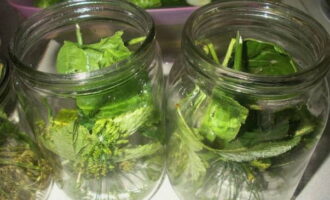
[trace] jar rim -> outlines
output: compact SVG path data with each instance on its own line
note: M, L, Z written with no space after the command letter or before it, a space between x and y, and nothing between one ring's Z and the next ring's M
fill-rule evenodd
M44 9L32 16L22 23L16 32L15 36L11 39L9 49L9 54L14 63L14 68L29 79L33 79L33 82L40 84L44 86L51 84L54 85L62 85L64 81L66 85L74 85L81 84L90 80L96 80L112 74L123 73L123 71L129 71L127 64L130 61L143 59L155 38L155 25L150 15L135 5L129 2L118 0L72 0L70 1L66 1ZM137 15L142 18L147 26L145 27L146 37L142 43L129 57L111 65L94 71L77 73L63 74L44 72L25 64L20 56L16 52L17 48L19 48L20 40L27 31L32 32L40 26L48 25L50 20L54 14L64 15L65 8L73 8L75 13L78 13L78 16L93 11L94 6L101 6L103 5L113 6L112 5L120 7L121 5L129 7L133 13L128 10L125 10L128 14ZM119 68L116 66L126 66ZM40 22L41 18L43 22Z
M270 87L278 84L282 85L305 82L307 76L314 75L309 78L308 82L313 83L323 78L329 69L330 63L330 55L329 50L330 40L329 35L319 22L318 22L303 12L286 4L276 2L262 1L257 2L249 0L245 1L241 0L223 0L225 1L216 2L209 4L198 9L189 17L184 27L182 45L184 47L189 45L189 53L185 52L185 48L183 48L183 55L184 59L188 56L192 54L198 59L203 61L203 63L216 71L216 73L208 73L201 69L203 66L198 66L198 70L203 76L211 79L223 78L238 79L240 84L251 83L256 83L266 87ZM204 14L208 12L221 12L221 9L225 9L228 5L239 8L249 8L244 6L251 6L257 9L262 8L266 10L264 11L257 10L260 12L272 12L276 9L275 15L285 14L287 18L298 19L308 21L303 26L313 26L318 32L321 39L323 40L324 46L322 53L319 57L318 62L315 63L307 68L288 75L265 75L255 74L233 70L233 69L222 67L221 65L217 64L210 58L205 55L197 46L191 34L194 30L194 21L201 17ZM253 12L253 10L245 9L246 12ZM306 87L309 84L305 84Z

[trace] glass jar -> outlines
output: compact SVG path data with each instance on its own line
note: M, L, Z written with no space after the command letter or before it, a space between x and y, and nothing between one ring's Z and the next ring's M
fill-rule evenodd
M49 164L42 156L35 143L31 137L23 131L23 120L18 115L18 107L14 92L13 92L10 78L12 74L6 63L0 60L0 180L0 200L34 200L47 199L52 182L50 177L52 170Z
M326 124L329 111L329 98L327 82L325 77L330 65L329 36L317 22L298 10L281 4L251 1L222 1L200 8L192 14L185 25L182 40L182 54L171 70L168 82L167 95L169 99L167 105L170 137L169 141L167 167L170 180L175 190L181 199L194 200L213 200L217 199L234 200L286 200L291 198ZM290 55L298 67L299 71L285 75L263 75L237 71L219 64L206 54L201 44L205 41L212 44L219 60L224 59L227 47L232 38L236 38L237 32L244 38L251 38L280 46Z
M164 163L163 148L164 140L163 83L160 52L155 39L155 29L151 17L142 10L132 4L119 0L93 0L85 1L77 0L63 3L46 9L24 22L16 34L10 49L12 59L14 63L17 80L16 88L24 112L40 146L47 155L56 173L55 179L58 186L73 199L149 199L160 184L163 176ZM81 49L73 53L68 53L63 50L67 44L76 44L88 53L93 52L97 59L102 57L97 53L104 50L99 47L107 43L106 49L115 47L115 51L107 52L101 56L115 57L119 51L130 51L129 56L102 68L91 71L73 71L62 75L58 67L63 62L71 63L73 67L85 67L82 62L84 58L75 59ZM121 35L123 42L116 40L107 38Z

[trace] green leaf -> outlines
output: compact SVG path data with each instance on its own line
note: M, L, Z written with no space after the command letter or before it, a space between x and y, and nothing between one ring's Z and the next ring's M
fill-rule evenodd
M84 148L90 145L89 138L90 138L88 130L80 125L77 131L79 133L75 143L73 138L74 128L74 122L72 121L65 124L61 122L54 121L53 125L49 127L47 132L45 132L41 139L42 139L43 145L49 150L56 154L60 157L72 161L78 159L77 154Z
M58 112L54 118L50 120L50 124L47 128L42 122L42 130L43 130L41 138L44 146L49 150L64 158L72 161L75 160L78 153L82 149L89 144L89 132L86 128L82 126L78 126L77 132L79 133L75 141L73 136L74 132L75 121L78 116L77 110L63 109Z
M233 69L254 74L271 75L286 75L294 73L298 71L295 63L291 56L281 47L275 44L254 39L249 38L247 39L242 39L242 36L237 32L236 38L232 38L228 46L228 48L222 64L224 68L225 67L233 68ZM208 48L202 48L208 53L210 52ZM216 52L213 53L216 55Z
M161 0L128 0L132 3L142 8L151 8L160 7L162 5Z
M101 117L111 117L115 115L120 114L128 110L132 110L140 106L150 103L152 97L150 96L151 90L150 84L147 84L148 76L142 72L138 75L140 76L133 77L123 84L118 86L112 90L108 91L105 93L82 96L77 97L77 106L82 110L85 115L89 115L89 114L94 112Z
M84 72L88 71L88 65L87 67L88 60L87 56L84 50L80 48L78 44L68 41L64 41L64 44L60 49L57 56L56 68L58 73L65 74L73 73Z
M272 119L273 122L270 122L265 129L261 129L260 127L251 131L247 131L240 133L240 136L238 137L237 141L245 145L245 146L249 146L257 144L261 142L278 140L285 139L290 136L289 135L289 130L290 126L289 125L290 121L288 116L285 116L272 113L271 115L277 116L276 117L276 119ZM255 127L256 122L255 118L252 122Z
M125 84L125 88L118 88L118 90L110 92L109 96L104 95L103 102L100 102L97 104L94 102L85 101L85 104L82 105L83 101L76 101L80 104L77 105L86 112L95 110L99 108L99 112L96 114L95 118L104 118L108 117L108 118L120 115L126 112L134 110L144 106L148 107L148 106L152 105L150 91L142 90L146 92L138 92L140 85L136 84L136 80L132 80L132 82ZM110 95L117 98L112 101L109 97ZM100 98L99 96L95 96L95 99Z
M102 51L99 51L94 49L86 48L88 49L84 49L84 51L87 57L87 61L86 72L90 71L94 71L100 69L100 64L103 58L103 54Z
M126 112L114 118L113 121L118 125L121 130L125 132L125 134L132 134L147 122L147 120L151 120L150 117L152 116L153 108L154 107L148 106L144 106L135 110L129 111L131 112Z
M215 139L217 137L226 142L233 141L231 140L235 139L240 129L242 124L244 124L248 114L248 109L240 105L237 101L221 92L214 89L213 99L208 103L208 107L203 116L201 123L200 130L203 135L206 135L206 138L212 143Z
M292 59L284 49L274 44L264 42L252 39L246 39L244 42L245 53L246 57L246 65L245 70L246 69L248 73L268 75L284 75L291 74L298 71Z
M301 139L301 137L294 137L294 138L286 140L279 141L273 142L269 142L259 143L259 144L247 147L237 143L235 143L232 145L227 145L225 149L214 151L216 152L222 157L228 160L233 161L239 162L250 161L261 159L269 158L277 156L287 152L292 149L300 143Z
M127 148L123 149L122 154L117 160L116 158L116 162L121 162L125 161L139 159L148 156L150 156L161 151L162 151L162 145L159 143L149 143L151 144L139 145L137 147L131 148Z
M190 128L187 124L181 112L180 107L177 107L177 127L170 140L168 149L170 150L169 154L170 156L168 160L169 164L169 173L174 177L176 177L176 184L183 183L189 183L192 181L197 181L205 176L208 163L203 160L198 154L202 150L204 145L201 141L202 137L199 138Z
M102 53L102 57L100 59L98 63L99 64L99 68L102 68L107 67L111 65L127 58L131 55L131 53L129 49L125 46L123 41L122 39L123 31L116 31L113 36L104 38L100 40L100 42L92 44L86 45L84 45L83 49L90 49L98 51ZM91 55L87 54L89 58L90 57L95 55Z
M64 45L61 47L57 56L57 62L56 67L58 73L64 74L93 71L99 69L110 66L127 58L131 55L130 51L124 44L122 39L123 31L119 31L115 32L113 36L104 38L97 43L85 45L82 44L82 38L79 26L78 24L77 26L76 34L78 43L74 43L69 41L64 41Z
M78 115L78 112L76 110L68 109L61 109L56 115L54 120L53 123L57 125L66 125L76 120Z

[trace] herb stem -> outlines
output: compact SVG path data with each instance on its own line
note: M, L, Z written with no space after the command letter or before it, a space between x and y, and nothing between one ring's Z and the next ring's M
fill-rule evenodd
M13 166L20 167L27 169L34 170L40 170L40 168L38 167L31 166L21 163L15 163L3 161L0 160L0 165L9 165Z
M234 38L232 38L228 47L228 49L225 56L223 63L222 62L223 67L228 67L228 64L233 51L234 46L236 42L236 39Z
M128 44L129 45L134 45L144 41L146 38L146 36L142 36L140 37L134 38L129 41Z
M1 62L0 65L0 81L2 76L2 75L4 67L4 66Z
M212 43L208 43L207 46L212 57L214 61L218 64L220 64L218 57L213 44Z
M81 46L83 45L83 40L80 27L79 24L76 24L76 35L77 41L80 47Z
M243 41L241 36L238 31L237 33L236 40L237 41L235 45L235 54L234 65L233 67L235 70L242 71L242 55L243 45Z

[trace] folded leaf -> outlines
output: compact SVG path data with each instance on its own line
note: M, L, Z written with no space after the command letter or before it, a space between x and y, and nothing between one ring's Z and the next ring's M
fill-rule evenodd
M198 153L202 150L204 145L201 141L202 137L198 138L198 137L190 128L187 124L183 116L179 107L177 107L177 125L176 130L173 134L170 140L169 145L169 155L171 155L168 160L169 164L169 173L174 177L176 177L176 184L189 183L192 181L198 181L206 174L206 170L209 164L201 158Z
M284 75L291 74L297 72L297 70L293 60L286 51L282 48L274 44L264 42L252 39L245 39L244 44L245 53L246 57L245 56L246 68L245 66L246 72L254 74L273 75Z
M114 35L102 39L97 43L85 45L76 43L69 41L64 41L64 44L59 51L57 57L57 65L56 63L57 72L61 74L65 74L83 72L87 72L97 70L106 67L108 67L129 57L131 54L130 50L125 46L122 39L123 31L119 31L114 33ZM80 29L77 28L77 35L81 36Z
M64 41L64 44L59 51L57 56L56 67L58 73L63 74L75 73L88 71L88 58L84 50L80 48L78 44L68 41Z
M215 151L222 157L228 160L233 161L239 162L250 161L261 159L274 157L282 154L287 152L297 146L301 140L301 137L294 137L294 138L286 140L279 141L273 142L266 142L262 143L252 146L246 147L237 143L236 143L231 146L232 145L227 145L225 149Z
M82 149L89 145L90 136L89 135L89 131L85 128L80 125L77 131L79 133L75 142L73 138L74 128L74 122L70 121L65 125L55 125L55 124L47 128L49 130L44 133L41 139L45 147L49 150L61 157L68 160L73 161L80 158L76 156Z
M152 155L161 151L162 149L162 145L159 143L149 143L151 144L140 145L136 147L132 148L125 148L122 152L123 155L119 156L121 157L115 162L122 162L124 161L138 159L143 157Z
M207 139L212 142L214 141L216 137L217 137L226 142L233 141L231 140L235 139L240 129L242 124L244 124L248 114L248 109L240 105L237 101L221 92L214 89L214 94L212 99L209 103L208 107L203 115L204 115L202 119L200 130L203 135L207 135Z
M91 62L97 63L99 68L109 67L111 65L127 58L131 55L131 53L129 49L125 46L123 41L122 39L123 31L117 31L111 37L107 37L100 40L100 42L92 44L84 45L83 44L83 49L85 50L88 57Z

